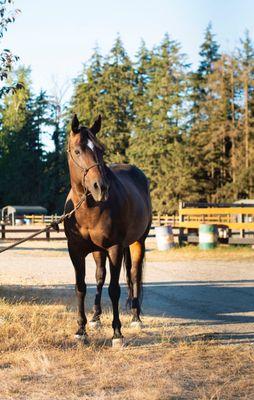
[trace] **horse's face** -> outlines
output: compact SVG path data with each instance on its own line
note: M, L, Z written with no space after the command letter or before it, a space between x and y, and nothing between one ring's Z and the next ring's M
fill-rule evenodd
M106 178L106 171L103 156L104 150L102 145L97 141L96 136L100 129L101 125L101 116L98 117L91 128L87 128L79 125L78 117L75 115L72 121L72 130L69 137L68 147L69 157L69 165L72 184L77 188L79 192L84 191L90 192L95 201L99 202L107 200L108 196L109 185Z

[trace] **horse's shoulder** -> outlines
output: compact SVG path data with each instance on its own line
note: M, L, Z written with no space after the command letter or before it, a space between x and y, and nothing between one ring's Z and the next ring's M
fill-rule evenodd
M111 164L110 163L109 168L112 172L122 174L142 174L144 177L144 174L139 168L134 165L130 164Z
M134 185L140 186L140 185L146 189L148 188L148 180L143 171L134 165L130 164L111 164L109 167L110 170L118 179L123 180L130 180L136 184Z

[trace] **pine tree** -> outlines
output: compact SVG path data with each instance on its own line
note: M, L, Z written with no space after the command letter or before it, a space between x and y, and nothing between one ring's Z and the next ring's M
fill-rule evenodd
M46 95L42 92L37 96L33 96L30 86L29 70L22 68L15 74L18 82L22 85L22 89L14 93L10 93L5 96L1 112L2 116L2 126L0 135L2 152L0 159L1 176L0 179L0 195L1 203L10 203L37 204L41 202L42 188L42 181L43 161L44 155L42 141L43 130L45 111L47 107Z
M184 98L187 89L186 84L186 73L187 65L185 61L185 56L180 53L180 45L166 35L161 44L149 52L142 45L139 55L139 70L143 72L143 78L138 82L139 86L142 82L142 99L137 104L135 125L130 147L129 152L130 159L133 163L142 168L147 175L149 177L154 209L158 211L166 210L170 211L169 200L171 194L167 181L170 177L174 164L170 168L168 162L172 148L179 150L181 149L174 144L177 142L182 142L185 129L185 117ZM167 165L169 178L167 178L164 169L164 165Z
M238 182L245 182L245 185L241 184L241 195L244 197L252 197L254 194L254 178L252 165L254 160L254 47L249 35L248 31L247 31L243 40L241 40L241 47L239 50L239 57L238 55L240 69L241 91L241 96L243 105L241 114L242 144L241 159L244 159L244 168L242 168L238 178Z
M196 172L195 178L199 185L199 197L201 201L212 200L216 185L214 181L215 177L214 167L215 167L213 158L216 151L213 144L216 139L212 137L215 131L213 121L216 121L216 117L210 115L216 98L213 94L211 87L211 77L214 73L215 67L220 59L219 46L215 40L215 36L212 32L212 26L210 22L205 32L204 42L202 43L199 54L201 58L199 66L196 72L190 74L190 81L191 89L189 98L191 103L190 112L191 135L190 140L191 150L194 156L194 160Z
M79 117L80 122L88 126L98 115L98 114L102 113L100 97L103 91L102 86L103 62L103 58L97 45L92 56L88 63L84 67L83 71L78 78L74 81L74 94L71 101L71 106L68 115L69 117L71 113L75 112Z
M133 118L133 97L134 73L132 64L124 48L120 37L118 36L108 56L103 60L97 47L90 62L85 68L82 74L76 82L74 93L70 109L71 113L76 112L80 117L80 121L89 126L99 113L103 117L102 129L99 135L106 147L106 152L105 159L109 162L127 162L127 158L126 151L129 145Z

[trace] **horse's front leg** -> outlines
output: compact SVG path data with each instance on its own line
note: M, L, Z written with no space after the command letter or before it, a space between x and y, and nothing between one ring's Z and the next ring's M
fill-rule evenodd
M76 283L75 287L77 299L78 307L78 319L77 321L78 325L78 329L75 335L75 338L80 339L86 339L87 335L86 334L86 329L87 319L85 313L85 297L86 293L85 272L85 258L86 254L81 246L73 245L72 243L68 243L69 254L73 264L75 271L75 275Z
M93 316L89 324L93 327L97 327L100 323L100 315L102 314L101 303L101 299L103 286L105 282L106 272L106 256L107 258L106 252L100 251L96 251L98 252L93 252L93 256L96 264L96 279L97 285L95 298L94 305L94 311Z
M110 271L111 275L109 287L109 295L112 303L113 313L113 319L112 326L114 331L112 341L113 346L118 344L123 345L123 337L121 331L121 323L119 317L119 301L121 290L120 292L119 278L121 269L121 265L123 256L123 248L118 245L111 247L108 252L109 261L110 265Z

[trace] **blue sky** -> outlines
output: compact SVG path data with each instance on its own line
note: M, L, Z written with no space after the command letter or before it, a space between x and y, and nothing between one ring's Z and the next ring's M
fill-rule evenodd
M182 49L188 56L188 60L195 65L198 61L199 47L202 41L205 28L210 20L218 40L224 50L231 51L239 42L239 37L243 36L245 29L249 29L251 35L254 39L254 0L112 0L74 0L70 1L60 0L16 0L14 4L22 12L14 24L10 26L4 41L4 46L9 48L20 57L22 63L32 68L32 79L36 90L43 88L50 92L53 86L53 78L60 86L71 81L82 68L82 64L89 59L97 42L104 55L109 51L118 32L119 32L129 54L132 58L140 43L142 37L149 47L159 42L166 31L182 44Z

